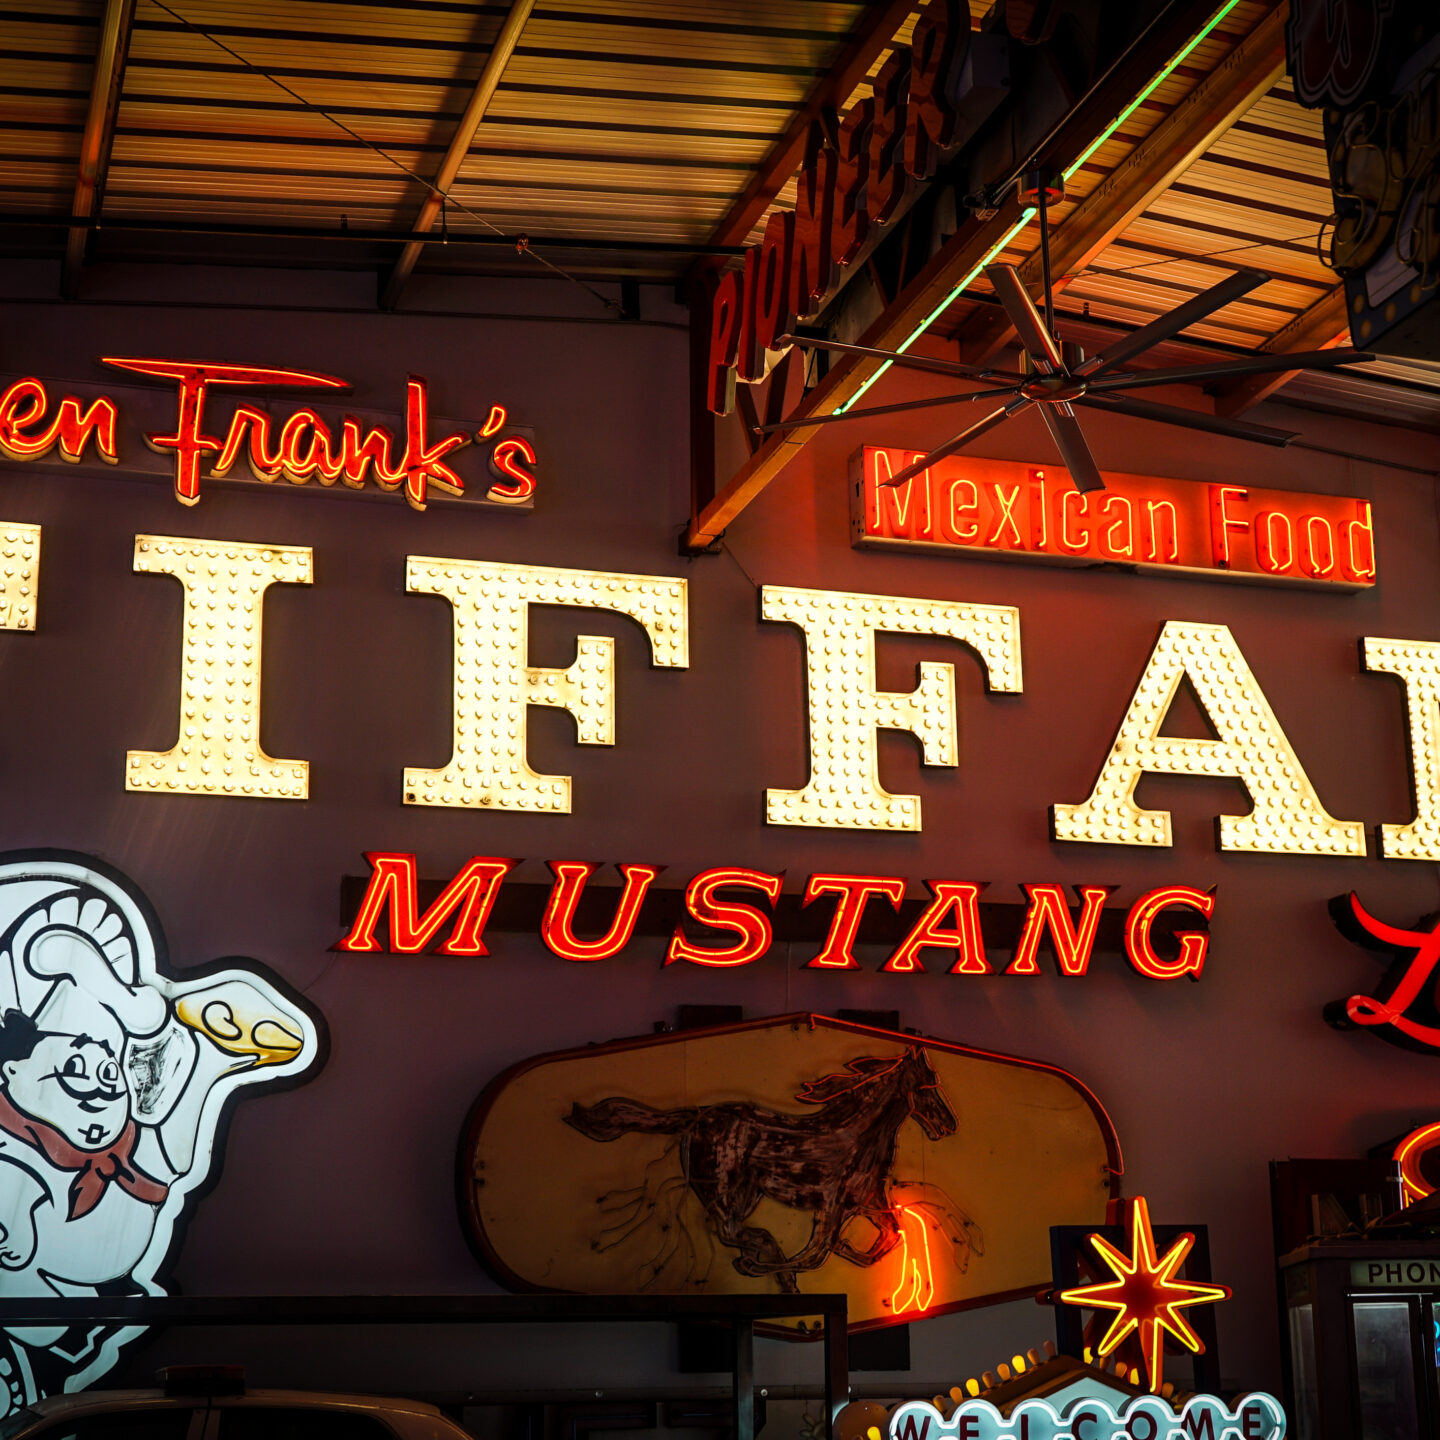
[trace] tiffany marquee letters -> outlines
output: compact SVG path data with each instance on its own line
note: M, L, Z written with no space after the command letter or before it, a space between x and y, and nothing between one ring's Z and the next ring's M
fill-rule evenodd
M685 579L413 555L407 560L406 589L449 600L454 631L452 755L439 769L406 768L400 778L404 804L569 814L573 802L571 777L537 773L527 761L526 718L530 705L558 707L573 716L578 744L616 745L616 651L611 637L579 634L573 663L562 669L527 664L530 607L575 607L623 614L645 630L653 666L684 670L689 665L687 592ZM1057 841L1164 847L1172 844L1170 814L1138 805L1136 787L1146 773L1236 778L1251 798L1249 814L1219 816L1218 846L1226 851L1364 857L1365 826L1328 812L1228 627L1173 619L1164 624L1088 797L1051 806L1051 833ZM766 789L765 816L773 826L915 832L922 828L921 796L887 792L880 780L878 731L889 728L914 735L927 766L957 766L957 699L953 664L925 660L912 692L876 688L876 636L897 633L957 640L978 659L990 692L1023 691L1020 615L1014 607L779 586L760 587L761 620L794 626L804 639L804 693L809 735L808 778L802 789ZM184 588L181 703L175 744L165 752L130 751L125 760L125 787L138 792L304 800L310 791L307 761L268 757L259 746L261 633L265 591L274 583L311 584L313 555L307 548L140 534L135 541L134 570L174 577ZM1440 860L1440 642L1365 637L1360 644L1363 669L1396 677L1404 687L1416 813L1408 822L1382 825L1377 845L1383 858ZM39 600L40 528L0 522L0 629L34 630ZM1183 738L1161 733L1179 690L1186 682L1206 714L1214 738Z

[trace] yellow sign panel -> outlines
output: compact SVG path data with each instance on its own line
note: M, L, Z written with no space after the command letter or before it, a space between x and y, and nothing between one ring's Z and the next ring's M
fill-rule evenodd
M1076 1078L1054 1066L811 1015L793 1015L732 1026L668 1034L535 1057L500 1076L475 1104L461 1150L461 1192L472 1242L502 1280L516 1289L590 1293L681 1294L847 1292L854 1327L882 1325L1026 1295L1050 1283L1049 1227L1103 1223L1122 1168L1114 1129L1099 1102Z

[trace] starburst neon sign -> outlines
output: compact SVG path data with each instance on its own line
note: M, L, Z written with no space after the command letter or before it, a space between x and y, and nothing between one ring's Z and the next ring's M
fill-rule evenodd
M1097 1233L1087 1237L1099 1257L1117 1278L1059 1292L1055 1298L1061 1303L1115 1311L1115 1317L1095 1350L1099 1358L1108 1357L1133 1334L1137 1336L1144 1358L1150 1390L1158 1393L1163 1382L1164 1337L1168 1333L1196 1355L1204 1352L1204 1344L1180 1311L1188 1307L1229 1299L1232 1293L1227 1286L1182 1281L1175 1278L1195 1242L1194 1234L1179 1235L1162 1257L1158 1255L1146 1200L1137 1196L1129 1202L1130 1253L1128 1257Z

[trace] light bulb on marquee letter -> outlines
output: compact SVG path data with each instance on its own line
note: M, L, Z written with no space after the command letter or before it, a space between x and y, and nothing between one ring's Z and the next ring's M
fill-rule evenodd
M809 780L802 790L769 789L766 793L767 822L778 825L920 831L921 803L919 796L888 793L879 782L877 729L906 730L920 740L925 765L954 767L958 762L954 667L948 663L921 662L919 686L909 694L876 690L875 636L877 631L953 638L973 649L984 662L989 690L1017 693L1022 690L1019 614L1015 608L876 595L766 586L761 591L762 619L797 625L805 635L809 734Z
M167 752L128 751L125 788L131 791L304 800L308 793L308 761L272 759L260 749L261 643L264 593L272 583L312 583L312 552L309 548L147 535L136 536L134 571L177 577L184 587L179 733L176 744Z
M407 768L404 772L404 801L408 804L562 813L571 811L571 777L538 774L527 764L527 706L544 705L565 709L574 717L578 744L614 745L614 642L610 637L578 636L575 662L565 670L528 666L528 618L532 605L585 607L624 614L645 628L654 666L688 668L687 589L684 579L501 563L411 556L407 558L407 591L441 595L451 602L454 616L453 747L450 762L439 769Z
M1440 644L1365 637L1362 641L1362 664L1367 671L1391 674L1402 682L1406 699L1410 765L1416 813L1413 821L1407 825L1383 824L1379 831L1379 849L1384 859L1440 860Z
M41 525L13 522L0 522L0 629L27 631L35 631L41 537Z
M1334 819L1325 809L1227 626L1171 621L1166 623L1089 798L1081 804L1051 806L1052 835L1060 841L1159 846L1172 845L1171 813L1142 809L1134 800L1136 787L1145 773L1240 779L1253 802L1250 814L1218 816L1219 849L1231 851L1361 857L1366 856L1364 823ZM1160 734L1181 684L1187 678L1218 739L1174 737Z

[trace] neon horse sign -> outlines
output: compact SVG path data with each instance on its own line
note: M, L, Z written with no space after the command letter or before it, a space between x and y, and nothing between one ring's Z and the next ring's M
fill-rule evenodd
M719 1242L740 1252L732 1264L742 1276L773 1276L783 1293L798 1293L797 1274L819 1268L833 1255L862 1267L872 1266L902 1243L906 1247L899 1300L903 1308L923 1308L933 1287L927 1257L911 1256L907 1222L918 1207L893 1205L889 1191L899 1129L912 1117L932 1142L954 1133L958 1120L924 1049L913 1048L901 1056L861 1056L847 1062L845 1070L804 1083L795 1099L818 1108L813 1114L784 1114L747 1101L660 1110L630 1098L610 1097L592 1105L575 1104L565 1122L590 1139L605 1142L633 1133L676 1135L685 1183L700 1201ZM788 1256L772 1232L747 1222L765 1197L812 1215L811 1235L800 1251ZM878 1232L868 1247L858 1248L843 1236L847 1224L862 1216ZM966 1233L967 1243L977 1243L979 1234Z

